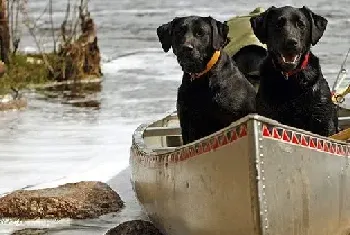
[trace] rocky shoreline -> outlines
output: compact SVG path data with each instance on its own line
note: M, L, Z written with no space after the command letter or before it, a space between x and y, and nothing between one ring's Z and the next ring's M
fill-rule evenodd
M75 183L68 183L54 188L50 188L34 190L19 190L8 194L0 198L0 219L33 220L49 219L49 220L72 219L93 219L111 213L119 212L126 206L117 192L112 189L108 184L96 181L82 181ZM115 227L108 230L105 235L163 235L150 221L140 220L131 220L122 223ZM54 234L54 231L47 228L26 228L11 232L11 235L43 235Z
M93 181L86 181L88 182L71 183L65 184L55 188L42 189L38 190L21 190L13 192L1 198L0 199L0 218L9 218L26 220L31 219L61 219L65 218L78 219L95 218L111 212L117 212L122 208L124 204L117 193L110 188L107 184Z
M49 233L50 232L46 229L33 229L29 228L31 229L24 229L18 230L12 233L11 235L48 235Z

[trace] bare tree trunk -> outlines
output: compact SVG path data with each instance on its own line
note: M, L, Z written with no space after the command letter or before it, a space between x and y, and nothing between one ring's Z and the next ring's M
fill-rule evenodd
M0 29L1 51L0 56L1 54L1 59L4 63L8 64L9 60L10 40L9 24L8 19L7 5L7 0L0 0L0 7L1 5L0 14Z
M58 53L57 52L56 50L57 48L57 44L55 34L55 30L53 18L53 1L51 0L49 0L49 11L51 26L52 34L53 46L54 54Z

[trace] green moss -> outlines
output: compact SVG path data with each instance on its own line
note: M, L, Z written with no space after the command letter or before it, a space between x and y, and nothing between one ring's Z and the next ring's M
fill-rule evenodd
M31 55L17 54L10 56L10 63L6 67L6 71L4 75L0 79L0 94L8 93L11 87L22 89L34 84L43 84L49 82L48 70L42 60L42 55ZM50 64L55 59L55 55L49 53L47 56ZM40 62L38 63L29 62L36 60Z

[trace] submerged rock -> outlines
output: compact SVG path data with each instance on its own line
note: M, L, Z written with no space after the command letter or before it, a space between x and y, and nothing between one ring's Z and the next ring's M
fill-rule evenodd
M107 231L108 232L104 235L163 235L151 222L142 220L130 220L132 221L127 221L123 223L118 226Z
M110 188L107 184L93 181L87 181L89 182L70 183L62 185L56 188L52 188L36 190L19 190L0 198L0 218L33 219L56 219L69 218L76 219L95 218L111 212L117 212L123 207L123 203L118 194Z
M24 229L18 230L12 233L11 235L47 235L49 234L47 230L48 229L34 229L28 228L30 229Z

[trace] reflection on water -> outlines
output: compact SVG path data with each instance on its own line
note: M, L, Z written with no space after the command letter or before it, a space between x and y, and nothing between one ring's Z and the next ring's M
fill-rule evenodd
M102 89L102 82L93 82L91 83L65 84L61 84L44 88L38 89L37 92L43 96L38 99L44 100L49 102L58 101L64 104L69 104L74 107L87 107L91 108L100 109L101 101L100 93Z

